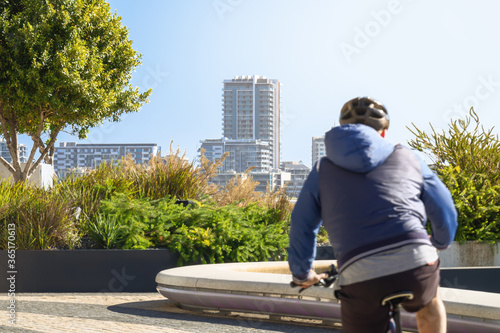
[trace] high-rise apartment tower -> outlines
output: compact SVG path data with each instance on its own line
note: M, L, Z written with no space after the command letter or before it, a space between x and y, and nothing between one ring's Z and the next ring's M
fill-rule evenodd
M312 167L314 167L314 164L320 159L326 155L325 142L324 143L325 136L320 136L322 137L312 137L312 163Z
M223 81L222 110L223 137L227 140L259 140L268 144L270 152L271 168L278 169L280 165L280 82L276 79L269 79L263 76L237 76L232 79Z

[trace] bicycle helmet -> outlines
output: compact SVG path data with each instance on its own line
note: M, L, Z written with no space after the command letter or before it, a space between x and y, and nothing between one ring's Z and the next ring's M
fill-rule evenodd
M373 128L378 131L390 128L389 127L389 115L384 105L374 99L367 97L357 97L345 103L341 110L339 119L340 125L349 124L364 124Z

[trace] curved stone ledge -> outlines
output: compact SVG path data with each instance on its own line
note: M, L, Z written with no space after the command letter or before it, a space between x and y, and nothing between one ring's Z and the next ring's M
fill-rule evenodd
M277 316L293 316L330 321L340 321L340 303L334 296L331 288L310 288L298 295L298 289L289 287L290 273L287 262L258 262L185 266L161 271L156 277L157 289L161 294L182 306L193 308L212 310L252 312ZM467 331L500 332L500 294L489 293L447 288L439 288L447 310L449 332ZM401 317L404 329L416 330L415 314L403 312ZM327 270L332 261L316 261L313 268L319 272Z

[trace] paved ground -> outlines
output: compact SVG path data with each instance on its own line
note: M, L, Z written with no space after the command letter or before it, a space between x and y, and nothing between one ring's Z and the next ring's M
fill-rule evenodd
M7 308L10 299L3 293L0 310L0 332L4 333L37 332L93 332L150 333L160 332L165 333L202 333L215 332L219 333L274 332L302 332L323 333L340 332L339 326L322 325L320 321L311 321L289 318L283 318L279 320L273 320L266 316L232 313L225 315L218 313L195 312L177 308L161 295L157 293L89 293L67 294L39 294L20 294L15 296L15 314L17 323L13 325L9 323L9 312Z

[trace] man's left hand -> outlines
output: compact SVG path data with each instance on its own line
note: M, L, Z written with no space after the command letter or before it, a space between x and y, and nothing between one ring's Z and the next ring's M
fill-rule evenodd
M311 270L309 273L308 279L305 281L298 284L300 287L306 289L318 283L322 279L324 279L328 277L328 274L326 273L317 274L314 270Z

